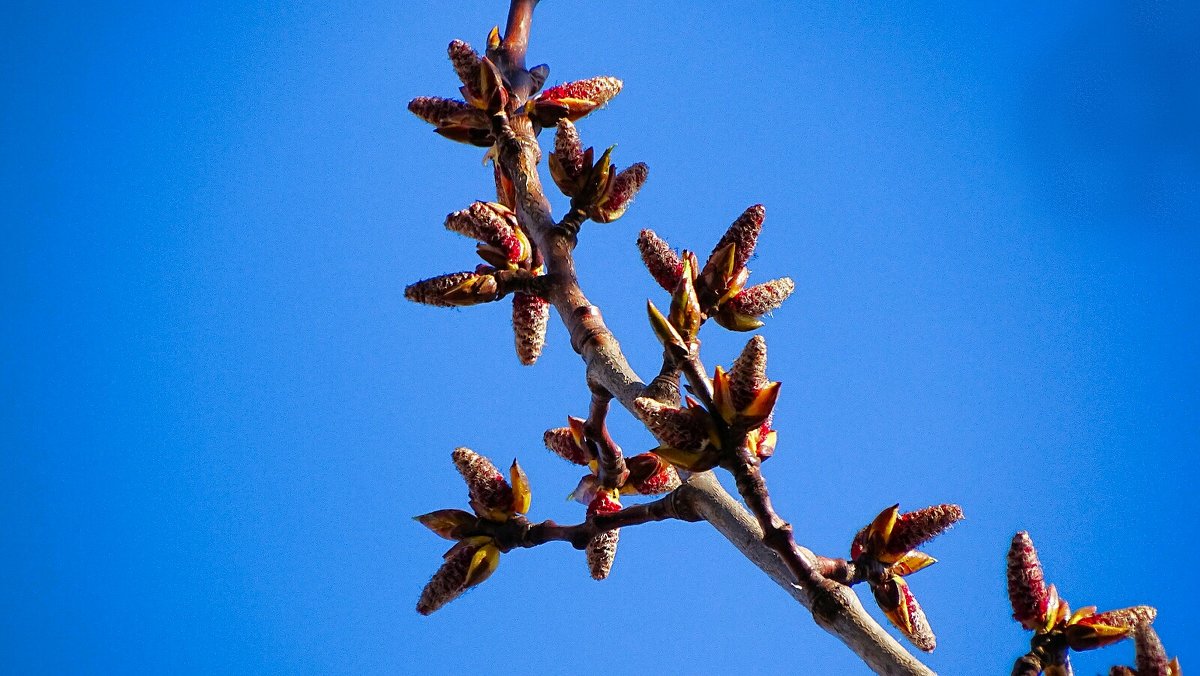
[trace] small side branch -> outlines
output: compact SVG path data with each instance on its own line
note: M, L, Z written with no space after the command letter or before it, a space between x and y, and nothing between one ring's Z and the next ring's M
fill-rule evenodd
M532 524L522 517L511 519L503 523L482 522L487 531L478 534L490 536L502 552L518 548L530 548L556 541L567 542L577 549L584 549L591 540L602 533L616 529L667 520L677 520L694 522L702 519L673 491L654 501L625 508L615 512L594 514L582 523L564 526L551 521Z
M598 460L597 472L601 485L607 489L618 489L624 484L629 475L622 452L610 435L606 423L606 419L612 398L606 391L597 386L593 390L589 414L584 424L585 438L590 445Z

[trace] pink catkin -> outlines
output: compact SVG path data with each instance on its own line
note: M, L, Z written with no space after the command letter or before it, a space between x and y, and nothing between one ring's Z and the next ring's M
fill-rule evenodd
M605 210L624 212L634 197L644 184L648 176L648 165L639 162L634 164L617 174L613 182L613 186L605 201Z
M519 254L520 242L515 233L516 222L514 213L502 204L477 201L467 208L447 215L444 225L447 229L509 252L511 258L515 251Z
M576 444L570 427L562 427L546 430L543 437L545 446L560 457L577 465L587 465L590 459L586 451Z
M412 99L408 105L409 111L423 120L436 126L456 125L485 128L488 124L488 119L484 113L462 101L447 98L422 96Z
M1135 628L1139 625L1153 622L1157 614L1156 607L1140 605L1099 613L1086 617L1079 621L1079 624L1086 625L1098 624L1122 628Z
M654 279L660 286L669 292L673 292L681 279L683 266L681 258L665 241L660 238L652 230L646 229L639 234L637 244L643 262Z
M456 550L440 567L423 590L416 608L421 615L428 615L434 612L461 594L464 590L470 563L477 550L475 547L461 547Z
M615 557L619 540L619 528L604 532L587 543L586 551L589 570L594 579L601 580L607 578L610 573ZM588 516L617 512L621 509L621 505L604 493L600 493L589 505L587 511Z
M490 511L506 512L511 510L513 495L511 487L496 467L486 458L465 447L459 447L452 452L452 459L468 487L471 506L481 517Z
M568 119L559 121L555 137L554 152L557 160L567 172L570 178L577 179L582 175L584 168L584 152L581 139L575 126Z
M765 215L765 207L759 203L746 209L732 224L713 249L714 254L727 244L731 242L735 244L734 271L739 270L744 267L752 255L762 228Z
M761 336L756 335L748 341L743 350L730 369L730 390L734 408L740 410L750 403L755 395L769 383L765 374L767 356L765 339Z
M745 288L729 301L730 307L739 314L757 317L775 310L791 295L795 288L794 282L786 277Z
M521 363L525 365L532 365L539 357L544 347L550 312L549 303L538 296L521 293L515 293L513 297L513 322L516 352Z
M649 398L639 398L635 400L635 409L639 417L659 440L671 447L687 451L697 451L702 449L708 440L708 430L702 417L708 415L699 409L679 409L667 406Z
M1013 538L1007 558L1007 570L1008 590L1014 618L1028 629L1035 629L1045 622L1049 596L1045 582L1043 570L1028 532L1020 531Z
M1135 657L1138 676L1168 676L1171 670L1166 651L1157 634L1149 625L1144 625L1135 635Z
M442 299L443 294L463 282L477 275L472 272L458 272L422 280L407 286L405 290L405 297L411 301L441 307L453 307L454 303L449 303Z
M932 652L936 646L936 638L920 605L906 585L901 585L901 592L905 597L908 616L911 627L911 632L906 632L906 635L916 647L925 652Z
M900 515L894 526L886 548L888 553L898 555L906 553L935 538L963 518L963 511L958 505L944 504L929 507Z
M597 106L603 106L620 92L623 86L622 80L609 76L598 76L592 78L560 84L545 90L539 98L543 100L580 99L593 102Z

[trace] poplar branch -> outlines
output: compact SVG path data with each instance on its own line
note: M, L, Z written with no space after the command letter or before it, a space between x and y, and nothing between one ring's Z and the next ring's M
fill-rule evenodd
M747 464L738 483L746 485L761 523L757 523L719 484L708 471L690 476L671 496L671 504L686 498L695 515L704 518L777 582L813 612L819 626L838 637L879 674L933 674L902 647L868 615L849 588L821 578L813 563L812 553L794 543L789 525L773 513L758 468ZM573 256L576 239L574 232L555 223L536 168L541 155L532 125L527 116L508 117L502 110L491 117L497 160L515 188L517 217L544 258L550 285L544 296L553 305L570 333L572 346L585 362L587 383L599 385L629 411L635 411L634 401L648 390L630 366L614 335L606 326L599 310L588 301L578 282ZM512 86L528 80L524 59L535 0L511 0L507 34L499 57ZM566 539L565 527L542 524L537 537ZM712 393L706 376L695 369L689 374L693 387ZM758 499L755 486L761 485L765 505ZM585 545L589 539L577 533L569 533ZM809 585L810 592L792 582L797 579ZM627 509L604 517L617 517Z

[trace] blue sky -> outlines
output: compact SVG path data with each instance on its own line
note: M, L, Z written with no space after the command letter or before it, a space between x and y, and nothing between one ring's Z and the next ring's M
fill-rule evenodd
M553 545L506 555L493 579L427 619L412 610L445 545L409 517L466 501L448 453L464 444L505 463L517 455L534 483L533 517L575 522L582 509L563 500L578 474L540 447L541 431L586 410L581 366L558 325L537 367L516 364L503 306L441 311L404 302L404 284L473 264L470 244L440 228L445 214L487 196L491 181L477 150L443 141L404 109L409 98L456 91L443 49L456 36L480 44L506 2L313 3L17 3L0 29L0 218L6 234L0 276L6 322L0 323L0 544L0 670L10 673L460 673L470 669L563 673L603 667L675 674L862 672L862 666L704 524L661 524L626 530L611 579L592 582L579 552ZM1200 12L1178 2L862 3L662 3L545 1L535 17L531 63L549 62L552 83L606 73L624 78L627 90L580 126L586 144L617 144L617 163L648 162L651 179L622 221L585 227L578 257L584 284L643 377L653 373L658 351L643 319L645 298L664 299L636 261L636 231L651 226L677 246L706 251L746 205L768 206L754 278L792 275L798 291L765 327L772 377L783 381L778 453L764 468L778 508L813 550L843 555L854 532L884 506L960 502L968 519L927 549L942 562L910 579L941 643L927 663L943 673L1003 673L1028 644L1006 608L1002 559L1013 531L1031 530L1049 577L1073 605L1156 604L1164 643L1188 665L1200 658L1191 618L1200 596L1181 573L1198 552L1189 525L1198 471L1200 180ZM703 335L705 362L729 364L746 338L709 327ZM1081 674L1133 659L1126 644L1076 659ZM634 453L653 443L626 415L615 419L617 441Z

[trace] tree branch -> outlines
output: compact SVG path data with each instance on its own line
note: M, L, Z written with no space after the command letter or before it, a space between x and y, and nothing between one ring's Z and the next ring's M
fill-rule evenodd
M813 614L818 624L844 642L874 670L882 674L924 675L933 673L909 654L867 614L850 588L822 579L814 567L812 553L794 543L789 526L770 509L769 501L755 513L768 516L765 531L723 488L708 471L691 476L672 496L686 497L697 514L710 522L743 553L812 611L815 597L793 583L794 578L809 584L813 592L820 588L819 611ZM515 186L517 217L545 259L550 286L547 296L570 333L572 346L585 362L587 383L600 386L632 413L635 399L646 392L646 386L630 367L616 339L604 323L599 310L588 301L578 283L573 257L575 234L555 225L536 167L540 154L532 124L526 116L509 117L502 111L492 117L498 161ZM503 61L509 68L523 67L532 12L537 0L512 0ZM545 524L540 536L564 535ZM688 373L698 381L693 386L708 382L703 373ZM776 552L763 541L767 536ZM754 483L750 475L741 479ZM787 565L778 552L787 557Z

